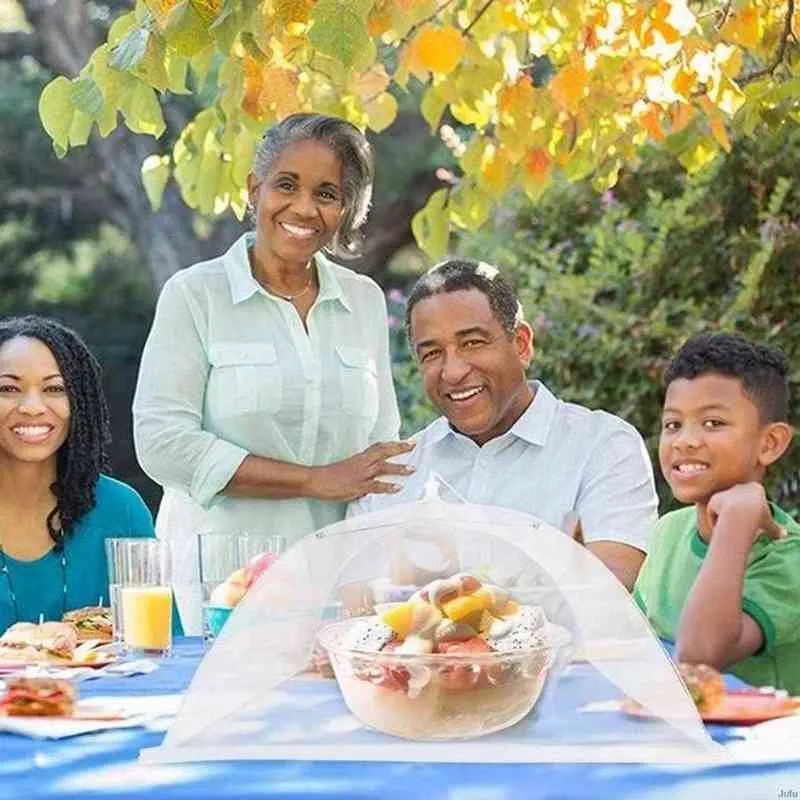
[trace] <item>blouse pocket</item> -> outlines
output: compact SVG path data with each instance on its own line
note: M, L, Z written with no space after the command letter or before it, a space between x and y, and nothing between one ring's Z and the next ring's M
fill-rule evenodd
M209 359L212 369L209 379L210 402L234 413L278 412L282 401L282 378L276 350L272 343L231 343L221 342L212 344L209 349Z
M377 418L379 407L379 399L377 377L377 366L374 358L365 350L361 348L337 345L336 349L341 365L342 402L345 413L366 417L374 422Z

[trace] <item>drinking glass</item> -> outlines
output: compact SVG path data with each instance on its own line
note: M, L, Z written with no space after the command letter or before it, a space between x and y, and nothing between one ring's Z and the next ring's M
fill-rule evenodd
M240 559L238 537L236 533L198 533L198 546L199 566L202 601L202 629L203 637L206 642L213 641L220 632L225 622L245 592L243 563Z
M286 548L286 541L283 536L253 531L245 531L237 533L239 558L246 572L249 584L253 583L269 566L274 560L282 555Z
M150 538L121 538L106 540L106 548L113 609L116 623L115 631L121 628L121 638L124 649L134 654L162 656L170 654L172 642L172 607L171 568L168 542Z
M275 535L249 531L245 532L211 532L198 534L198 547L203 616L203 637L206 642L213 641L217 637L228 618L250 587L285 549L285 538Z
M122 618L120 586L124 553L124 543L129 539L117 538L109 538L104 541L109 583L109 600L112 613L112 639L115 645L122 648Z

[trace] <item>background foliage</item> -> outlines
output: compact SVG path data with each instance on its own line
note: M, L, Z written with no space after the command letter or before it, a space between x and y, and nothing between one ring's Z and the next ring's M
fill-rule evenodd
M800 155L800 127L793 125L759 141L741 141L728 157L693 177L676 171L667 153L653 149L643 152L637 168L624 172L616 189L599 195L585 184L552 186L535 205L521 192L512 193L484 231L459 237L457 252L494 263L513 277L536 335L536 357L531 371L566 400L619 413L645 435L655 465L662 395L660 376L670 357L688 335L703 330L731 329L781 348L790 362L793 393L792 420L800 421L800 193L796 169ZM432 414L421 395L419 381L398 333L395 339L400 362L396 367L398 382L404 387L400 397L409 433ZM768 483L773 495L796 511L800 508L800 445L796 444L772 471ZM674 504L658 475L663 509Z
M574 0L566 4L545 0L136 0L133 11L115 16L106 37L88 57L77 75L58 75L43 90L39 105L42 120L58 154L86 145L93 130L105 139L123 124L132 132L160 138L169 128L161 102L173 96L194 96L201 108L142 163L142 179L152 206L158 209L170 177L174 177L184 202L209 216L231 209L241 220L247 205L246 179L258 137L269 124L295 111L310 110L338 115L379 133L390 126L399 112L398 98L413 97L433 132L444 122L458 123L464 135L450 127L447 142L458 161L460 178L434 192L412 225L419 244L435 258L446 251L450 226L475 232L510 188L518 185L535 201L558 173L572 180L591 179L596 189L608 189L645 141L664 142L680 163L693 173L731 147L730 132L750 136L789 117L799 116L800 61L795 29L800 15L794 0Z
M491 260L512 274L536 330L538 351L533 368L561 397L624 415L654 443L658 428L660 369L685 336L704 327L733 328L783 347L794 366L794 421L800 421L800 352L798 144L798 10L785 2L518 2L511 0L449 2L268 0L277 42L298 41L290 68L306 91L334 77L336 86L313 102L377 128L396 99L398 115L384 132L371 134L379 162L376 202L367 232L367 257L357 265L387 287L398 392L406 435L432 419L403 333L403 298L411 280L432 261L412 245L410 218L440 188L421 237L425 245ZM209 120L244 126L254 136L280 112L272 93L286 83L265 80L252 61L271 71L277 51L240 36L203 65L202 50L185 54L188 95L157 89L154 93L167 130L159 141L119 126L105 139L92 133L87 145L58 160L38 118L40 92L59 73L70 85L69 108L98 103L92 85L79 77L116 19L132 10L125 0L0 0L0 314L37 311L62 318L82 333L103 362L114 425L116 474L135 485L155 505L159 491L138 470L131 444L130 403L138 362L158 288L177 268L222 251L240 230L230 214L213 223L207 214L186 207L184 187L169 179L155 214L141 182L141 166L148 157L156 176L166 154L172 174L179 141L198 157L192 169L216 169L195 136ZM109 79L140 95L168 61L166 52L224 36L209 20L183 42L184 26L207 6L226 19L255 3L245 0L206 3L183 0L160 22L153 3L137 3L126 52L134 61L145 34L134 31L152 14L141 62L117 64ZM325 24L367 25L375 64L321 75L304 62L319 11L332 8L371 7L366 16L327 18ZM603 43L591 36L603 19L581 12L621 9L641 58L629 49L598 60ZM528 62L485 58L486 43L515 37L510 17L523 11L536 51ZM800 509L798 444L772 475L771 486L790 508ZM207 127L210 151L224 160L225 125ZM441 43L454 29L464 41L459 63ZM627 165L608 172L594 156L624 154ZM116 122L135 120L144 105L116 97L128 110ZM404 35L380 15L408 12ZM694 14L695 26L682 35L681 8ZM709 83L686 85L687 71L698 77L703 68ZM703 97L731 105L715 113ZM610 176L619 182L612 191L599 191ZM445 109L436 96L454 91ZM516 162L521 147L535 154ZM417 64L404 84L402 69ZM372 96L378 116L366 113ZM448 13L431 17L443 2Z

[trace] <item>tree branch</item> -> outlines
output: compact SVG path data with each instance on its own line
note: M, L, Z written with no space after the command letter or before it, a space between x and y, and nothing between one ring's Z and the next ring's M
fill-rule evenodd
M16 32L0 33L0 60L13 60L28 56L37 57L36 39L32 34L18 31Z
M84 65L98 42L89 18L85 0L19 0L27 19L35 32L37 60L50 71L74 77Z
M398 49L406 44L421 27L432 21L443 11L455 1L453 0L444 0L432 14L414 24L400 41L397 46Z
M795 0L788 0L787 5L787 10L782 33L777 52L772 62L763 68L737 78L736 82L740 87L760 78L773 74L778 67L782 64L787 50L789 39L792 34L792 25L795 8Z
M465 38L470 38L470 32L488 10L495 0L488 0L465 29L463 34Z

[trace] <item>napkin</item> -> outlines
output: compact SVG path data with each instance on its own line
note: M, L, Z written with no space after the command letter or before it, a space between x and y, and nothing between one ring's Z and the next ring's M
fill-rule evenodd
M27 665L12 673L26 677L48 677L68 680L76 682L104 677L128 677L143 674L148 674L158 669L158 664L142 658L141 660L115 662L103 668L79 667L71 667L67 668L48 665Z
M122 719L105 720L95 719L77 719L61 717L18 717L0 716L0 731L11 733L37 739L62 739L105 730L136 727L144 724L148 720L144 714L126 716ZM104 712L113 712L119 709L99 707L95 704L82 707L79 703L77 708L85 713L90 713L90 709L100 715Z

